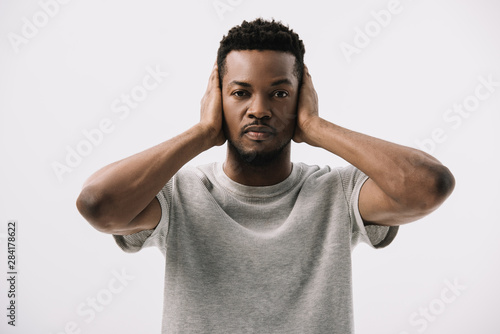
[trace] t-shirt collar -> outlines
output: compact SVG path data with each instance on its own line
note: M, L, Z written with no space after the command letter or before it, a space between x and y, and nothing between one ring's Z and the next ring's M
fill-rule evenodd
M292 163L292 170L289 176L284 180L274 185L266 186L249 186L238 183L228 177L223 170L223 162L219 162L214 165L214 174L220 185L230 192L240 196L249 197L273 197L281 194L287 191L296 184L301 172L301 166L298 164Z

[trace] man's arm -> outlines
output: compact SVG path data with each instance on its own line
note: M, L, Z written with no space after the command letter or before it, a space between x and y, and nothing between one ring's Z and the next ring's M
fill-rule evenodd
M392 143L346 129L320 118L318 114L318 98L313 86L311 77L305 67L304 77L299 100L297 119L297 128L294 138L295 142L305 142L313 146L321 147L341 157L365 173L369 178L362 187L359 198L359 209L365 224L398 225L416 220L430 213L440 206L453 190L455 182L452 173L437 160L431 156L421 151Z
M155 197L172 176L187 162L202 152L214 146L223 144L225 140L222 130L222 108L217 67L215 65L211 74L206 92L201 102L201 113L200 122L182 134L144 151L106 166L95 173L86 181L76 203L78 209L84 218L98 230L107 233L119 235L131 234L143 230L156 228L161 216L161 210L159 202Z

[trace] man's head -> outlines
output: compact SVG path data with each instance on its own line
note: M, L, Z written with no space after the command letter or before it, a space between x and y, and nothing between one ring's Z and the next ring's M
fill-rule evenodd
M252 22L245 22L241 25L231 29L221 42L218 54L218 66L220 75L224 120L224 130L228 143L228 153L242 162L256 166L266 166L280 158L284 161L289 160L290 142L295 130L295 120L300 86L304 66L303 62L304 48L302 41L291 30L279 23L258 19Z
M226 36L221 40L217 56L217 63L219 71L219 75L221 82L226 72L226 57L231 51L250 50L271 50L284 52L292 54L295 58L294 73L297 77L299 83L301 84L304 67L304 60L305 48L303 42L295 32L282 24L273 20L267 21L260 18L250 22L244 21L241 25L231 28Z

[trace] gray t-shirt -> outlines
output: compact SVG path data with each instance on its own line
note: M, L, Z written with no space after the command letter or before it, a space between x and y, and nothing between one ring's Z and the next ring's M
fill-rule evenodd
M162 333L208 333L215 334L266 333L301 334L312 333L345 334L354 333L353 324L351 253L354 246L361 240L376 248L387 246L397 234L398 227L364 226L358 208L359 190L368 177L352 166L335 169L294 163L291 175L279 184L261 187L244 186L233 181L224 174L221 163L213 163L195 168L185 166L169 181L157 196L162 208L162 219L156 228L126 236L114 236L119 246L127 252L135 252L146 246L157 246L165 256L166 262Z

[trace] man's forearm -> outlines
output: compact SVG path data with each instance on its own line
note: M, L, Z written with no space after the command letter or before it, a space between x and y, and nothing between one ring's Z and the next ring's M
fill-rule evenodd
M312 145L321 147L341 157L368 175L377 185L380 189L396 202L404 206L411 206L425 201L439 203L445 198L448 192L446 179L452 177L447 168L430 155L418 150L389 142L363 134L346 129L318 117L310 123L310 128L315 130L307 132L307 142Z
M200 153L210 148L210 142L207 138L207 132L198 124L178 136L137 154L111 164L94 173L85 183L77 202L77 206L84 217L95 227L112 225L117 228L126 225L144 209L172 176L185 164Z

